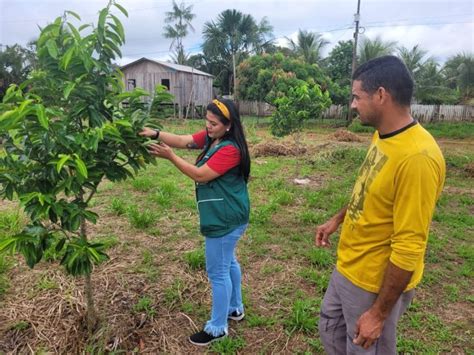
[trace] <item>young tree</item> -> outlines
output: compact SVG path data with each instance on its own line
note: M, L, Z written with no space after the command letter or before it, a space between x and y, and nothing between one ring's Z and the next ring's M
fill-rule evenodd
M186 64L187 56L184 49L182 41L188 34L188 28L194 32L195 31L191 23L195 16L192 12L193 5L186 6L185 2L181 2L179 5L173 0L172 3L173 10L166 13L165 22L169 24L164 27L164 37L172 39L170 49L174 47L174 54L172 57L173 61L178 64Z
M275 100L276 111L272 117L271 132L276 136L285 136L294 133L299 133L303 126L304 122L311 118L319 117L323 110L329 107L331 103L328 91L322 92L318 84L310 86L304 82L298 85L290 88L287 95L280 97ZM299 134L295 134L295 142L299 147Z
M30 267L38 263L47 249L53 246L58 253L64 253L61 262L69 275L84 276L87 305L87 323L89 331L93 331L97 318L94 308L91 277L93 265L106 258L102 244L89 241L86 223L96 223L98 215L89 209L89 204L102 180L118 181L130 177L152 159L148 153L143 139L137 133L148 119L148 110L142 99L146 92L139 89L125 93L121 74L111 60L121 56L119 48L125 40L122 24L116 16L111 13L112 8L118 9L127 17L127 12L118 4L111 0L106 8L100 11L97 26L83 31L91 25L83 25L77 28L68 20L72 17L80 20L79 16L69 11L44 28L37 42L38 70L31 73L31 78L19 86L10 86L6 93L0 106L0 136L6 139L4 146L6 154L0 157L0 196L9 200L18 199L29 219L27 226L18 234L3 238L0 242L0 251L9 251L22 253Z

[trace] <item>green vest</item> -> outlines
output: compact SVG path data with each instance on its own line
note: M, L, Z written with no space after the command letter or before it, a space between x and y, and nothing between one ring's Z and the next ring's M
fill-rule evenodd
M200 230L203 235L207 237L220 237L226 235L239 226L249 222L249 199L247 185L243 177L240 172L239 166L236 166L221 176L213 180L206 183L196 183L196 196L200 219ZM199 167L205 164L214 153L224 146L232 145L238 149L235 143L226 139L209 150L205 155L196 165ZM210 142L208 138L205 149Z

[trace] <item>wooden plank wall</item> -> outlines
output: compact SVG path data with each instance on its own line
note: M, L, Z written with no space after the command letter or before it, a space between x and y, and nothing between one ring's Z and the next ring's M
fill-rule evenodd
M474 107L466 105L424 105L414 104L411 107L412 116L421 122L463 121L469 121L474 122ZM240 114L254 116L271 116L275 108L266 103L253 101L240 101L239 104ZM323 114L323 118L330 118L332 119L343 118L345 114L345 106L339 105L331 105Z
M170 79L170 93L174 95L174 101L180 108L180 112L183 112L188 105L194 106L207 105L213 98L213 91L212 89L213 81L212 77L185 72L175 71L171 69L153 62L141 62L124 70L124 82L127 88L128 79L136 79L136 87L140 87L153 94L156 85L161 84L162 79Z

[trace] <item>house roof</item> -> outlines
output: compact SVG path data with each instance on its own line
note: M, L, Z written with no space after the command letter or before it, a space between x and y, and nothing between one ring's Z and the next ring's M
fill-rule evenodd
M175 71L184 72L200 75L212 77L214 76L210 74L196 69L190 66L188 66L177 64L153 60L143 57L142 58L127 64L119 68L122 70L122 71L127 68L133 65L137 64L141 62L146 61L152 62L166 67L171 69Z

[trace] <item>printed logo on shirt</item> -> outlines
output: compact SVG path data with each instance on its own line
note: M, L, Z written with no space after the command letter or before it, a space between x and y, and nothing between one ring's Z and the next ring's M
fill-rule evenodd
M357 221L361 216L366 195L372 183L389 158L384 154L374 145L370 150L367 155L364 162L360 168L358 177L354 187L350 203L349 204L347 212L352 221Z

